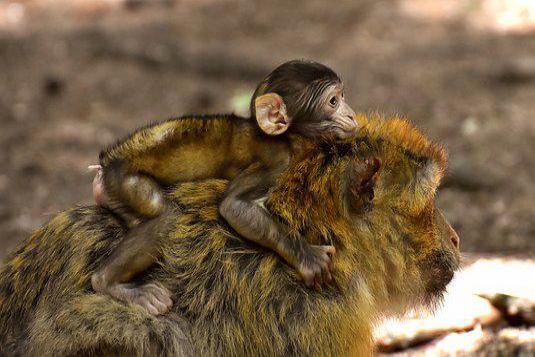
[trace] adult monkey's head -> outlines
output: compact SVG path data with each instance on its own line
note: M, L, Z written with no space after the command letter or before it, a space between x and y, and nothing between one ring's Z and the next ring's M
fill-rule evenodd
M307 137L321 137L341 139L352 137L357 133L359 126L355 119L355 114L351 107L345 101L343 84L339 76L332 70L326 66L316 62L299 60L292 60L279 66L268 75L257 87L251 101L251 117L255 118L263 131L270 135L278 135L285 132L298 134Z
M375 300L394 310L401 310L423 303L433 306L441 297L459 265L459 237L436 205L435 195L446 168L447 155L442 147L430 141L408 122L398 118L384 120L378 117L369 118L358 114L358 121L364 124L363 135L355 140L340 142L327 142L312 146L298 155L299 160L293 160L289 169L282 174L277 187L269 196L265 205L272 213L285 221L292 231L319 239L314 244L333 244L338 252L333 260L336 267L333 277L341 285L354 283L357 275L360 290L372 289Z

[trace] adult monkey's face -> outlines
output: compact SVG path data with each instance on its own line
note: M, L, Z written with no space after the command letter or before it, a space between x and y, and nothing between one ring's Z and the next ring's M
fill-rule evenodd
M372 136L380 132L385 141L386 150L382 152L385 158L383 165L385 172L379 172L379 178L376 182L374 203L393 212L393 219L399 223L405 251L408 256L417 268L420 276L412 278L413 287L420 286L424 290L417 293L429 304L441 296L459 266L460 257L459 252L460 238L435 203L435 196L447 164L447 156L445 150L440 146L431 142L407 122L399 119L393 119L379 126L370 125L369 130Z
M378 152L383 160L381 168L377 174L374 190L373 206L376 210L392 213L389 219L394 229L398 229L398 239L393 239L391 244L401 251L406 268L406 293L412 289L415 296L429 304L441 297L459 266L459 251L460 239L435 203L435 197L438 187L446 169L447 157L445 150L440 146L431 142L405 120L393 119L385 122L371 120L367 126L368 135L371 139L380 137L385 142L379 145ZM411 264L416 270L411 272Z

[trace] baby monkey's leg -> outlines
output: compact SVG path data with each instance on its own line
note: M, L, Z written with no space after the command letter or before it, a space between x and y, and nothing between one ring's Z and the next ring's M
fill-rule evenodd
M165 239L166 233L165 225L167 214L163 214L131 229L101 269L92 276L91 282L95 291L109 295L121 301L140 305L154 315L162 314L168 311L172 305L169 291L159 283L152 283L137 285L129 283L135 275L144 271L155 263L159 254L161 240Z
M95 291L107 294L119 300L140 305L147 309L151 314L161 314L166 312L172 305L169 291L159 284L146 284L138 286L129 283L133 277L144 271L158 260L161 241L165 236L165 217L168 213L162 190L157 182L146 176L131 173L122 166L105 168L104 175L97 173L94 183L95 198L105 197L110 208L124 217L128 217L124 211L130 211L139 216L146 217L146 221L140 224L134 224L131 219L127 219L127 224L130 228L126 235L106 262L92 277L92 285ZM99 195L102 191L106 195Z
M97 172L96 173L92 183L93 193L93 197L96 204L101 206L106 204L108 200L105 193L104 187L102 167L101 165L91 165L87 168L91 171Z
M156 217L164 212L166 208L166 204L163 192L161 186L152 178L139 173L133 169L125 162L121 161L117 161L112 163L106 167L102 168L102 178L104 194L108 201L107 204L111 209L120 213L134 214L146 218ZM97 181L96 188L98 197L98 190L100 186Z

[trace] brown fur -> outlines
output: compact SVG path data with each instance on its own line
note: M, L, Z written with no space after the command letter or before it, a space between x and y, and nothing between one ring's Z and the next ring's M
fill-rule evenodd
M270 162L268 155L272 156L279 152L287 152L287 143L286 139L268 136L262 133L252 120L232 115L206 115L200 116L182 117L161 122L138 129L133 134L104 150L100 155L100 163L104 168L116 160L127 160L133 172L149 173L155 177L160 184L167 185L210 177L221 178L232 178L256 160ZM253 158L253 154L267 156Z
M404 120L361 117L367 128L362 138L347 143L312 145L295 157L265 204L276 217L313 243L332 243L337 249L333 274L335 284L320 292L307 289L297 278L297 274L274 254L237 237L219 216L217 207L227 185L224 179L182 184L170 194L171 201L181 213L169 223L169 236L163 249L161 262L144 277L145 281L159 280L173 292L174 307L169 315L154 317L138 306L128 306L91 292L90 276L116 246L124 230L112 213L103 208L85 207L61 213L33 234L9 259L0 272L0 344L8 354L59 355L102 353L129 355L260 355L370 355L372 351L371 327L382 316L405 311L410 306L434 303L458 266L458 253L450 241L455 234L434 205L433 197L445 167L445 151L429 141ZM368 213L356 214L349 211L348 179L353 164L368 156L378 156L382 162L375 191L374 208Z

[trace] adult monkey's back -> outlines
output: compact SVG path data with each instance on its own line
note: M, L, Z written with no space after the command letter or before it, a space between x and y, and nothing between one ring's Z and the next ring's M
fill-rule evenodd
M372 352L371 325L380 315L404 311L415 304L430 304L441 295L458 265L458 238L434 204L434 195L445 166L445 155L441 148L430 143L406 122L396 119L385 121L375 118L369 122L367 135L357 143L314 146L282 176L279 184L266 203L267 208L315 244L329 242L336 246L338 253L334 262L334 286L319 292L305 288L293 270L272 254L238 238L218 216L217 205L226 187L226 181L210 181L182 185L172 193L173 200L183 213L170 223L168 244L164 249L162 263L146 276L147 280L158 278L172 291L175 304L170 314L154 318L139 307L125 305L91 291L90 277L100 262L111 252L123 233L123 228L109 212L101 208L87 207L61 213L21 245L0 272L0 344L7 354L63 355L107 352L123 354L216 355L360 355ZM355 170L365 157L381 158L382 164L375 186L374 208L366 212L355 212Z

